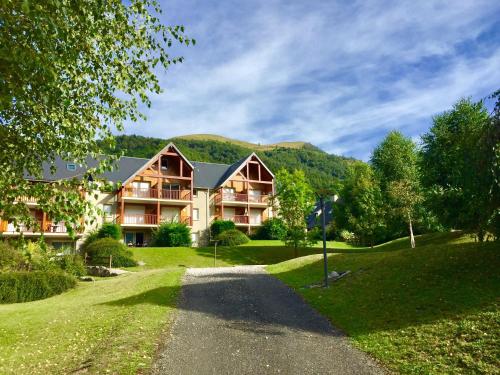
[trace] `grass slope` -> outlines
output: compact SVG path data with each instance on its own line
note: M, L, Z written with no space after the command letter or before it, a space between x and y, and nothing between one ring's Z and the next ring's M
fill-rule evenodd
M269 266L268 271L298 291L308 302L340 328L350 335L357 346L370 353L392 370L407 374L482 373L498 373L499 364L500 320L499 300L500 290L500 255L498 245L492 243L482 244L469 242L455 235L434 235L417 238L417 249L406 249L408 241L398 240L378 247L375 253L343 254L329 254L329 270L351 270L352 274L336 282L327 289L320 288L308 289L303 287L320 281L323 273L321 255L312 255Z
M183 269L155 270L129 274L110 279L102 279L92 283L82 283L75 289L55 297L33 302L18 304L0 305L0 374L65 374L84 370L88 373L99 373L134 374L147 368L151 363L156 341L174 307Z

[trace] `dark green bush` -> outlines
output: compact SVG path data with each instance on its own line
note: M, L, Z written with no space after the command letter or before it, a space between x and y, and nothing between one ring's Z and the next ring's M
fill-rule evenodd
M0 241L0 271L17 270L24 268L25 264L24 259L20 251L16 249L7 242Z
M259 227L255 235L255 239L264 240L280 240L284 238L286 234L286 228L283 220L279 218L270 218L263 222L261 227Z
M116 240L121 240L122 236L122 232L121 228L118 224L108 223L104 223L99 229L97 233L97 237L100 238L112 238Z
M87 262L92 265L100 265L109 266L109 261L111 255L112 257L112 266L117 267L129 267L138 265L132 257L132 251L127 248L124 244L119 241L112 238L101 238L103 239L98 239L93 242L87 247L86 252L88 257Z
M232 229L224 231L216 238L221 246L236 246L249 242L249 238L242 232L236 229Z
M83 244L81 246L80 251L83 255L87 250L87 249L91 243L99 239L98 234L98 230L96 229L93 230L88 232L85 237Z
M67 254L55 257L55 262L61 270L69 274L76 276L82 276L86 274L86 269L83 260L81 256L77 254Z
M235 224L233 221L227 220L215 220L211 225L211 233L213 238L217 238L219 235L225 231L235 229Z
M191 235L190 228L186 224L180 223L162 223L157 229L153 231L152 236L152 246L167 247L191 246Z
M50 272L38 271L28 272L25 271L21 272L8 272L0 274L0 303L10 303L25 302L47 298L51 296L56 295L76 286L76 279L69 275L59 272Z

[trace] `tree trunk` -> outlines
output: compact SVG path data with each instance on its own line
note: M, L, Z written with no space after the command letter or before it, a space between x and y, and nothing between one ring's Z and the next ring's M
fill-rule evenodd
M412 249L415 248L416 244L415 245L415 240L413 232L411 216L409 214L409 225L410 237L411 247Z

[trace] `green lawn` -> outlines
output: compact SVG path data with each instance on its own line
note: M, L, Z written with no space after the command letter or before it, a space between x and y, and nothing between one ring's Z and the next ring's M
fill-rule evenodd
M145 266L140 266L132 268L131 270L141 270L153 268L172 267L214 267L214 247L191 248L187 247L163 248L148 247L144 248L132 248L136 260L146 262ZM294 258L294 249L284 247L282 241L273 241L253 240L246 244L233 248L223 247L219 246L217 250L217 257L216 266L221 267L242 264L252 265L257 264L272 264L277 263ZM330 241L328 252L347 252L374 251L373 249L356 247L346 244L342 242ZM318 243L315 248L299 249L298 256L322 253L321 243Z
M179 268L171 269L153 270L128 274L116 278L102 279L92 283L80 283L77 288L57 296L43 300L18 304L0 305L0 374L67 374L84 368L90 373L134 374L150 365L155 348L156 341L175 307L177 293L180 287L180 280L183 270Z
M329 254L329 269L338 271L351 270L352 274L336 282L328 289L319 288L309 289L303 287L321 281L323 269L320 255L312 255L269 266L268 271L298 291L309 303L352 337L355 344L363 350L370 353L393 371L410 374L443 374L498 373L500 353L499 345L500 339L500 249L498 243L478 244L456 234L417 237L417 249L407 249L407 239L399 240L377 247L373 253L347 254Z

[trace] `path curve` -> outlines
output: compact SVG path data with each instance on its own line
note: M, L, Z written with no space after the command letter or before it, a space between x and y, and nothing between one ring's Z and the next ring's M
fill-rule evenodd
M165 337L153 369L153 374L384 374L383 370L367 355L353 348L342 334L333 328L327 320L318 314L287 286L265 272L263 266L240 266L236 267L188 269L184 277L182 291L177 314L169 335Z

